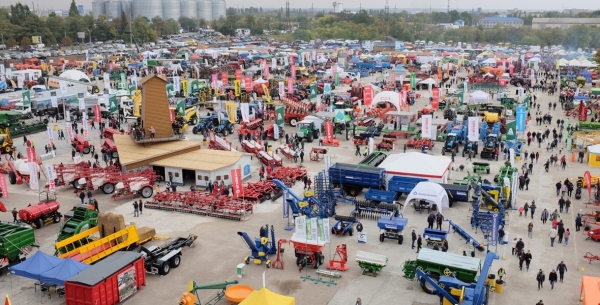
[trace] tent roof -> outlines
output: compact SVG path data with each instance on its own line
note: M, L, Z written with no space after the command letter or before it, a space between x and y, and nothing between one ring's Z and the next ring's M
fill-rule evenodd
M587 276L583 276L582 281L580 295L582 297L583 305L596 305L600 303L600 278L596 277Z
M416 152L407 152L409 153L390 154L378 167L385 169L388 174L393 174L411 176L430 178L442 178L451 165L451 159L448 157L435 156Z
M238 305L295 305L295 297L284 296L273 292L269 290L264 286L261 290L255 291L252 293L242 302Z
M443 208L449 208L449 202L448 195L444 187L436 183L432 182L419 182L412 190L406 199L402 211L404 214L404 210L409 203L414 199L421 199L430 201L435 203L439 212L443 214Z
M150 165L157 166L177 168L209 172L235 165L242 157L245 153L230 151L224 151L208 149L200 149L175 156L151 162Z
M595 144L597 145L588 146L587 148L588 152L595 154L600 154L600 144Z
M17 275L37 280L40 280L40 275L58 265L62 262L62 259L52 256L46 254L38 250L32 257L20 263L9 268L10 272Z
M68 70L59 75L59 77L63 78L67 78L73 80L80 81L78 80L84 79L88 81L86 82L90 82L90 80L88 76L84 73L80 71L76 70Z
M73 276L90 267L90 266L76 261L70 258L68 258L63 260L60 264L49 270L41 274L40 281L46 283L51 283L60 286L64 286L64 282Z
M435 80L433 78L429 78L425 80L419 82L419 84L433 84L431 85L435 84Z

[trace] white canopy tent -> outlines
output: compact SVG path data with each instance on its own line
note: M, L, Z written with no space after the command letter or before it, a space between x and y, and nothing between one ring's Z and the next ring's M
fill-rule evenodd
M492 58L489 58L485 60L481 63L484 64L496 64L496 60Z
M433 78L429 78L425 80L419 82L418 84L422 84L433 85L435 84L435 80Z
M469 103L488 103L489 101L489 94L483 91L476 91L470 94Z
M395 106L397 110L401 109L400 105L400 101L399 94L393 91L382 91L377 94L373 99L372 103L373 105L377 105L379 103L383 103L388 102Z
M261 76L259 79L252 81L257 84L261 84L268 83L268 81L264 80Z
M416 200L421 199L426 200L437 205L437 209L439 213L443 214L443 208L449 208L449 199L446 190L440 185L436 183L432 182L419 182L413 189L406 199L403 208L402 213L404 216L404 210L409 204L412 200Z

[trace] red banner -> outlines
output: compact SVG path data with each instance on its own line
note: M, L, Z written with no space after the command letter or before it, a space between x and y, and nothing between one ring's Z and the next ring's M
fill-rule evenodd
M101 112L100 105L94 105L94 108L93 106L95 120L93 121L100 123L102 118L101 116Z
M409 111L409 107L408 97L408 93L406 89L403 89L401 93L402 93L402 100L403 98L405 108L404 109L405 111Z
M325 130L327 139L329 143L332 143L333 141L333 126L331 121L327 121L323 124L325 124Z
M370 86L367 86L363 87L363 101L365 106L370 106L372 102L373 98L373 87L369 85Z
M170 109L169 113L170 115L170 121L173 122L175 121L175 111L174 109Z
M32 148L30 147L26 149L28 162L37 162L37 156L36 158L35 148Z
M391 74L391 82L394 87L396 87L396 76L395 74Z
M49 179L48 184L49 182L49 192L55 192L56 188L55 189L55 184L54 179Z
M585 106L583 101L580 101L579 108L579 120L582 121L586 121L587 119L587 110L586 106Z
M237 168L239 169L232 169L231 172L231 177L233 189L233 194L234 198L238 198L243 197L243 192L242 194L243 189L241 171L241 169Z
M245 85L245 89L247 93L251 93L252 91L252 77L250 75L246 75L244 78Z
M7 198L9 197L9 193L8 192L6 179L4 175L0 175L0 187L3 197L1 198Z
M236 79L237 80L241 82L242 78L242 70L238 69L235 71L235 75Z
M266 80L268 78L269 74L269 66L267 62L265 60L264 67L264 73L263 78Z
M218 78L217 74L212 74L212 85L213 89L217 88L218 86Z
M228 73L226 71L222 71L224 72L221 72L221 79L223 86L226 86L228 83Z
M432 97L432 108L434 109L438 109L439 105L440 89L438 88L433 88L432 91L433 96Z
M293 78L289 78L287 81L288 91L289 94L293 94L294 90L293 92Z
M296 76L296 68L295 64L292 64L291 67L291 78L295 80Z
M591 198L591 175L589 171L587 171L584 173L584 177L587 187L588 193L588 197Z

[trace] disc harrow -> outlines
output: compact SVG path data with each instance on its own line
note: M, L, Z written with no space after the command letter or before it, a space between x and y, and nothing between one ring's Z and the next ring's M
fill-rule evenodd
M389 216L391 212L396 216L398 215L400 206L396 204L390 203L378 203L370 201L362 201L358 200L355 204L355 209L352 214L353 215L358 218L364 218L377 219L383 216Z

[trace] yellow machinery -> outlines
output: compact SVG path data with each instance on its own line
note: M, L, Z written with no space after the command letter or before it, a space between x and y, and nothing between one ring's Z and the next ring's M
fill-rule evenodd
M184 112L184 118L183 116L184 123L182 127L180 129L180 133L184 132L189 128L189 124L193 125L192 126L196 125L198 121L198 117L197 113L198 109L198 106L191 106L193 107L186 108ZM177 120L181 118L181 117L178 113L176 107L170 107L169 109L175 113L175 119Z
M58 257L63 258L71 258L82 263L91 264L104 258L119 250L127 249L131 246L136 246L151 239L152 237L141 241L135 226L130 226L126 228L103 238L92 239L95 236L99 236L100 227L98 226L75 235L64 240L60 241L55 244L58 253Z
M484 119L488 124L492 124L498 122L499 120L499 114L494 112L490 112L486 111L484 114Z
M458 299L459 303L462 303L464 299L465 290L465 286L464 286L460 288L462 289L452 288L450 290L450 294ZM443 298L443 305L454 305L452 302L445 298Z
M1 140L0 147L0 151L7 154L12 153L13 141L11 135L10 137L10 132L8 126L4 131L4 132L0 134L0 142ZM1 128L0 131L1 132Z

